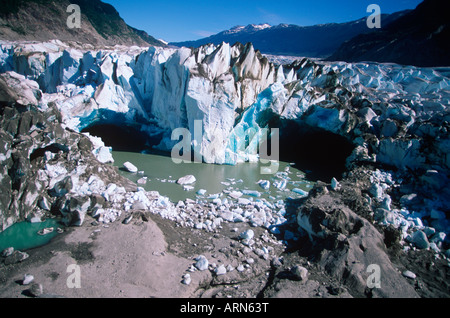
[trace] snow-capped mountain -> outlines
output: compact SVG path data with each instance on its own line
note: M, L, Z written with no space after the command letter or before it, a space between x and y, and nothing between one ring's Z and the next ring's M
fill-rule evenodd
M323 58L329 56L334 53L341 44L359 34L369 32L366 22L366 17L355 21L344 23L333 23L310 26L301 26L289 24L281 24L273 26L266 23L262 24L252 24L245 26L236 26L230 29L208 37L194 41L178 42L170 43L172 45L180 47L194 47L196 48L209 43L217 45L223 42L231 44L238 42L245 44L249 42L253 43L254 47L263 53L268 54L302 56ZM409 11L403 11L389 15L382 15L382 24L388 24Z

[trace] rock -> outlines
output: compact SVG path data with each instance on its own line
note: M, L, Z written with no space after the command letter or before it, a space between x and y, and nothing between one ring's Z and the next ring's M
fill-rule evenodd
M7 257L11 256L14 252L14 247L11 247L4 249L1 254L2 257Z
M45 196L43 197L38 201L38 205L41 209L46 211L50 211L51 207L51 206L48 201L48 200Z
M123 165L125 169L129 172L133 173L137 173L138 172L138 168L136 166L129 162L125 162Z
M128 224L132 221L133 217L133 215L130 215L124 219L122 223L124 224Z
M402 275L407 278L415 280L413 279L416 279L416 274L415 274L412 272L408 270L406 270L402 272Z
M71 177L69 176L68 176L61 181L55 184L54 188L48 193L53 197L62 197L71 191L73 187L73 182Z
M359 295L364 298L367 286L367 280L366 269L373 263L381 267L383 289L372 289L372 293L380 297L393 297L400 295L404 297L418 297L414 287L408 284L395 269L385 248L384 237L371 223L354 212L342 201L342 197L337 197L332 193L321 193L313 196L309 196L299 209L297 218L299 226L308 233L311 240L315 241L320 257L316 262L322 269L342 283L352 285L352 295ZM357 185L351 182L346 184L341 191L351 193L353 203L358 195L362 197L361 191L354 189ZM369 181L367 187L371 187Z
M183 275L183 277L182 284L186 285L190 285L190 284L192 281L190 274L187 274Z
M29 274L25 274L23 279L22 281L22 285L28 285L32 283L34 279L34 276Z
M12 71L13 72L7 72L0 75L0 101L9 103L12 102L17 102L17 103L25 106L28 105L38 105L38 99L40 99L42 95L37 82L28 79L22 75Z
M297 265L293 267L290 272L295 280L304 281L306 281L308 278L308 270L302 266L298 265Z
M283 265L282 262L281 258L277 257L274 257L271 261L271 265L276 268L278 268L282 266Z
M194 265L198 270L203 271L207 270L208 269L209 263L206 257L202 255L200 255L195 259L196 261L195 265Z
M187 175L185 176L180 178L175 182L178 184L183 185L187 185L192 184L196 182L196 178L192 175Z
M91 206L91 200L89 196L76 196L69 199L69 210L71 213L75 212L79 212L84 214L87 213Z
M31 295L31 296L36 297L41 297L39 296L43 295L43 286L41 284L35 283L33 284L32 284L29 290L28 290Z
M27 259L29 256L27 253L16 250L17 251L15 251L5 259L5 265L9 265L18 263L23 261Z
M227 270L225 266L224 265L220 265L215 269L215 273L217 276L224 275L227 273Z

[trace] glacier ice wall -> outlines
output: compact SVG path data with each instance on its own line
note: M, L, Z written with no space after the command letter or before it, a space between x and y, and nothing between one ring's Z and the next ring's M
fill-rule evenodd
M274 65L250 45L234 44L208 45L195 49L121 47L99 50L81 47L73 48L57 40L46 43L0 43L0 72L15 71L37 82L43 93L40 107L44 110L49 103L55 103L61 111L66 126L77 131L96 123L113 123L136 126L149 135L164 134L158 148L170 151L177 141L171 140L171 132L177 128L186 128L193 133L196 120L202 122L201 143L195 148L207 163L231 164L254 159L255 148L272 118L293 121L346 137L356 146L349 162L362 161L377 162L408 169L450 168L449 137L447 132L450 80L439 70L389 64L366 63L314 62L308 59L298 60L289 65Z

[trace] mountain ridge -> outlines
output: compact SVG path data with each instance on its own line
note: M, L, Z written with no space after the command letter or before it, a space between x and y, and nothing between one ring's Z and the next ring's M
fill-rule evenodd
M342 44L336 52L327 59L330 61L339 61L352 62L371 61L383 63L385 62L426 67L450 66L450 26L448 18L446 14L450 9L450 3L437 0L425 0L414 9L407 14L390 24L369 34L361 34Z
M237 42L243 43L252 42L256 49L266 54L283 55L304 56L320 58L325 58L331 56L341 44L359 34L372 31L367 26L365 17L360 19L343 23L329 23L310 26L301 26L293 24L280 24L268 27L268 23L258 24L250 24L246 26L236 26L208 37L193 41L174 42L168 43L174 46L197 47L207 44L213 44L217 45L223 42L233 44ZM409 9L395 13L382 15L382 25L389 24L410 11Z
M98 0L63 0L59 1L51 0L3 0L0 9L0 39L14 41L20 40L33 41L47 41L57 39L63 41L72 41L91 44L95 46L124 45L131 45L146 46L150 45L165 46L165 44L149 35L145 31L139 30L128 25L113 6ZM68 13L67 9L70 4L79 5L81 10L81 28L69 28L66 23L68 17L73 13Z

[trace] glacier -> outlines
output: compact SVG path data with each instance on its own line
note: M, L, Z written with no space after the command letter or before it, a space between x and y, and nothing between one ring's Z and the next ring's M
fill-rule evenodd
M352 158L387 163L402 168L423 168L430 164L421 151L423 135L440 135L434 146L436 151L435 164L450 168L449 136L438 131L437 114L448 114L450 79L437 70L392 64L365 63L321 62L303 59L284 66L271 63L250 44L235 44L207 45L197 49L152 47L146 48L117 46L113 49L96 50L80 47L74 48L57 40L44 43L0 42L0 72L14 71L38 83L43 95L40 106L43 110L49 103L55 103L62 114L65 126L78 132L99 122L136 126L145 134L163 136L156 148L170 152L176 142L171 139L172 130L183 127L194 133L196 121L202 121L202 135L199 141L191 140L194 149L206 163L231 164L258 159L258 147L267 130L272 119L290 120L349 138L356 146ZM367 132L379 138L374 146L363 139Z

